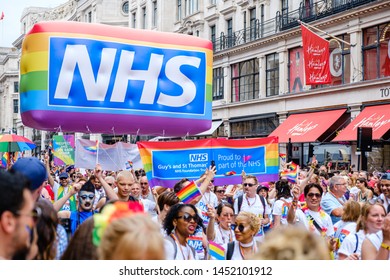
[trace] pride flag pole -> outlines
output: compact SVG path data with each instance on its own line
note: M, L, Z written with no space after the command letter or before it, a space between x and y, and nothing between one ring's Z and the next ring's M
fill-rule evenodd
M99 160L99 142L100 141L96 140L96 166L99 162L98 158Z

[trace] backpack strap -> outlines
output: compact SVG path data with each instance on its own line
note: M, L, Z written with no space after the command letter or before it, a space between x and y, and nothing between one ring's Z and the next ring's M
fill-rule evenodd
M174 239L169 235L165 237L165 239L170 241L173 245L174 249L174 258L176 261L177 253L177 245ZM192 246L191 248L193 249Z
M234 241L230 242L229 242L227 246L226 259L227 260L231 260L232 256L234 251L235 243Z
M359 239L357 233L355 233L356 240L356 244L355 249L353 253L356 253L358 248Z
M240 212L243 200L243 195L240 195L238 198L238 213L237 214Z

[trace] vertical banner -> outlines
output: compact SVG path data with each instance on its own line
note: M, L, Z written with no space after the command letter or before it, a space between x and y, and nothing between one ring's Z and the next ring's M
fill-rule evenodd
M54 161L55 165L73 165L74 163L74 156L75 140L74 135L54 135L53 138L53 149Z
M94 141L83 139L76 139L75 165L76 167L90 169L94 169L97 163L101 165L103 170L116 171L128 169L130 161L133 169L142 168L142 164L137 145L123 142L118 142L112 145L105 144Z
M234 184L242 182L241 173L243 172L256 176L261 182L266 181L276 181L278 178L279 160L278 145L277 137L267 137L269 138L241 140L211 139L189 141L169 142L138 142L138 147L147 177L152 186L157 186L172 187L178 181L183 178L187 178L190 180L196 180L210 167L212 159L215 163L217 172L214 181L214 185Z
M302 39L304 53L305 71L305 75L306 85L314 85L327 84L331 83L331 79L329 61L329 42L311 31L303 25L301 25Z

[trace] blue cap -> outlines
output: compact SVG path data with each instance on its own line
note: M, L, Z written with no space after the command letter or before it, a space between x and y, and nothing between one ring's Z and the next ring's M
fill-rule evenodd
M45 165L37 158L33 157L26 157L18 159L13 166L12 164L11 170L18 172L24 175L30 182L30 190L33 191L39 188L42 184L48 177Z
M69 177L68 173L64 172L60 174L59 177L60 179L67 178Z

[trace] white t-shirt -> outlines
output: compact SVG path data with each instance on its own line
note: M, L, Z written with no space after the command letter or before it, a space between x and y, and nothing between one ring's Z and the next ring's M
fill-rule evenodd
M332 221L329 215L324 212L325 211L317 212L313 211L309 209L306 209L307 213L310 214L320 227L326 232L326 236L333 237L334 234L334 230ZM305 226L305 228L314 233L318 235L322 235L321 234L312 223L309 223L309 221L306 215L301 209L297 209L295 218L296 218L298 224Z
M164 242L165 252L167 261L168 260L197 260L197 259L196 255L195 257L192 250L188 244L185 246L180 245L180 246L176 243L177 250L176 251L176 257L175 254L175 244L169 240L165 239Z
M252 213L259 217L261 220L263 217L263 212L265 216L266 215L271 215L271 209L268 204L268 203L265 202L265 211L264 209L262 201L261 203L261 198L256 194L254 198L247 198L247 194L244 194L241 206L240 212L243 211ZM261 225L259 232L256 234L255 239L256 241L261 242L264 240L264 233L263 228ZM234 209L236 214L238 214L238 197L234 202Z
M241 254L239 246L239 242L238 241L234 241L234 248L233 253L231 259L232 260L244 260L242 255ZM258 251L258 247L256 242L254 240L253 248L254 254ZM225 244L221 246L224 248L225 254L225 258L226 260L227 253L228 243Z
M280 221L281 225L288 225L287 218L289 206L285 204L289 204L292 202L292 198L290 196L289 198L285 198L279 199L275 201L273 207L272 214L273 218L275 215L280 216Z
M371 234L367 235L367 237L377 250L378 252L380 248L383 241L383 234L382 230L379 230L379 231L373 234ZM390 259L390 253L388 259L389 261Z
M235 240L235 235L233 229L225 230L217 224L214 224L214 227L215 237L213 241L220 245L222 245L230 242Z
M361 252L362 244L366 236L364 232L364 230L360 230L355 234L351 234L346 237L342 243L341 246L338 251L338 254L342 254L346 256L348 256L352 254L353 253L359 254L359 259L361 259Z
M205 192L202 197L201 200L194 206L200 210L198 214L201 216L204 225L207 226L209 221L209 217L206 215L208 208L207 209L207 204L209 204L214 208L218 206L218 199L216 195L212 192L211 191L209 192Z
M334 225L334 229L335 233L334 237L339 239L340 244L342 244L345 238L351 234L354 234L356 231L356 222L345 222L341 220L335 223Z

